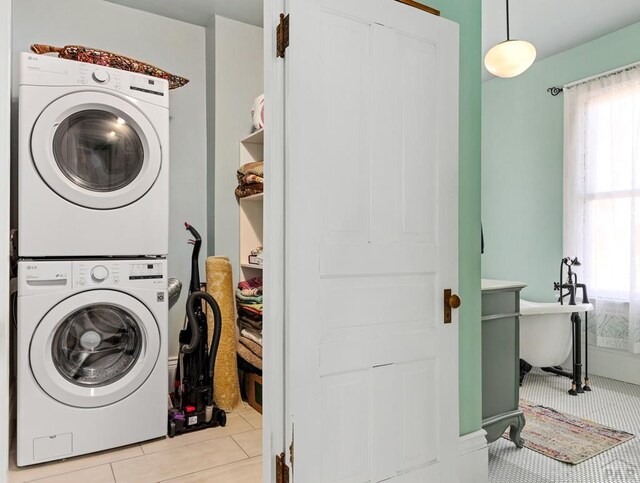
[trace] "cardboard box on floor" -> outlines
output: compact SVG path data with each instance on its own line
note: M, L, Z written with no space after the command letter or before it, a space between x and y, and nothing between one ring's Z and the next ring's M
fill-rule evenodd
M248 404L261 414L262 414L262 377L248 372L245 376L245 390Z

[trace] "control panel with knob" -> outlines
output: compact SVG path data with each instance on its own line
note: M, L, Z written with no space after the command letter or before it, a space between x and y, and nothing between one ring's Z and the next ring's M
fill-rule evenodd
M94 81L101 84L107 83L110 79L109 73L106 70L102 69L98 69L93 72L92 76Z
M99 265L94 267L91 271L91 277L94 281L99 283L104 281L108 278L109 274L109 270L103 265Z

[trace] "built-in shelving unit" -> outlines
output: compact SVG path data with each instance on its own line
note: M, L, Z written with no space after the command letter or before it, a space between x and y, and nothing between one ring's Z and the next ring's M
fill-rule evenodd
M252 250L263 245L263 194L261 193L240 199L240 224L239 248L240 258L240 280L247 280L262 275L263 266L248 264L249 256ZM263 160L264 148L264 130L259 130L244 138L240 143L240 165Z

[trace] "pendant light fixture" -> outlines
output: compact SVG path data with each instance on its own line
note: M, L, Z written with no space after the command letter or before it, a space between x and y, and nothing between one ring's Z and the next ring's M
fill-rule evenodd
M484 62L486 69L494 75L503 78L509 78L517 76L526 71L533 63L536 57L536 48L529 42L521 40L511 40L509 26L509 0L506 0L507 40L500 43L491 48L487 53L485 57Z

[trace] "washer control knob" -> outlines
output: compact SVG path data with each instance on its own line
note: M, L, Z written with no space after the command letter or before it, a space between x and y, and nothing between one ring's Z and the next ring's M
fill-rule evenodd
M102 84L107 83L110 79L109 73L106 70L100 69L93 71L92 78L98 83Z
M108 270L105 266L99 265L94 267L91 271L91 277L94 281L99 283L105 281L109 275L109 271Z

